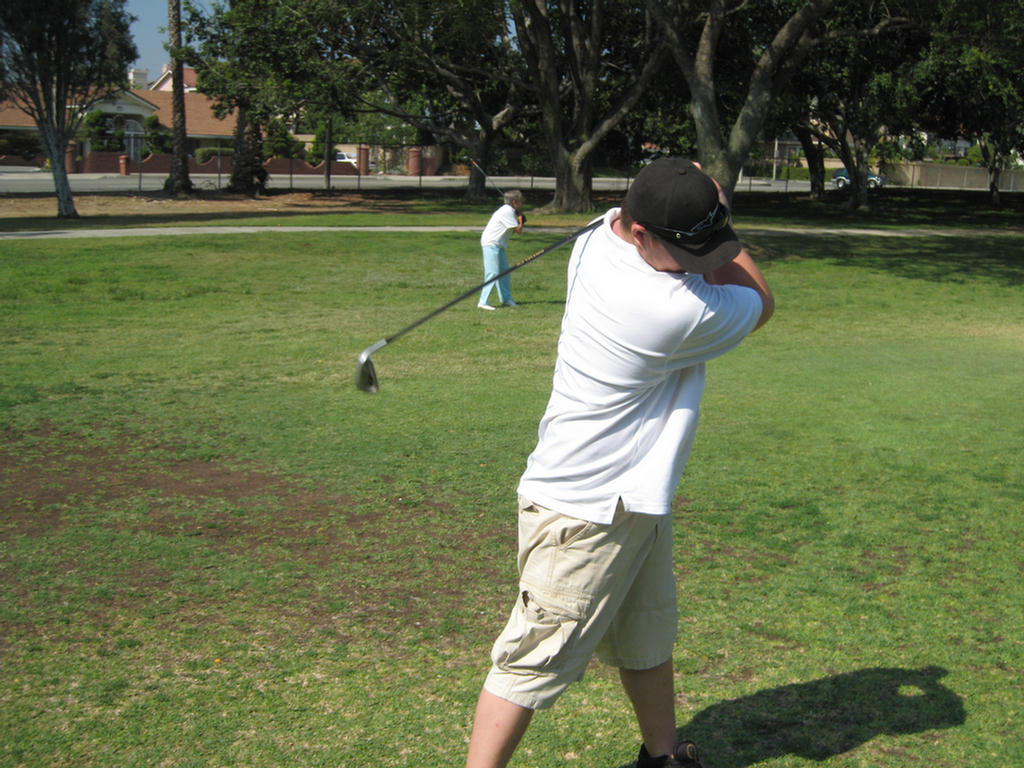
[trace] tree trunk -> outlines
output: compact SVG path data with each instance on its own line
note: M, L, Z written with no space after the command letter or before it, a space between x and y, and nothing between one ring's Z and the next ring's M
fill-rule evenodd
M324 166L323 177L325 190L329 191L331 187L332 156L334 151L333 146L333 119L329 116L325 122L324 145Z
M482 202L488 198L487 181L483 174L476 167L471 165L470 170L469 182L467 188L465 199L472 202Z
M58 218L79 218L74 202L73 195L68 178L64 160L62 156L58 161L51 158L52 169L58 204Z
M1001 208L1001 198L999 186L1000 170L998 167L989 167L989 184L990 200L993 207L997 208Z
M260 160L260 141L259 126L248 121L246 109L239 107L234 140L234 153L231 179L228 191L255 196L265 190L266 172Z
M842 204L845 209L856 210L862 202L866 204L866 170L861 177L860 162L861 154L851 133L840 120L834 124L829 124L829 129L835 140L833 149L848 172L849 182L847 200Z
M589 157L583 158L573 155L562 155L556 165L555 169L556 185L555 194L551 204L555 210L568 212L588 212L594 209L592 194L592 173Z
M1000 176L1000 158L996 147L992 145L986 133L978 137L978 142L984 163L988 172L988 185L991 204L997 208L1001 207L1001 198L998 185Z
M485 132L481 132L475 144L469 148L471 159L479 158L479 167L471 162L469 181L465 197L468 201L479 202L486 200L489 196L487 188L488 182L485 176L486 170L489 164L489 158L491 143L491 137ZM496 189L494 194L499 194Z
M726 3L716 0L693 4L703 7L703 27L695 48L691 48L680 33L695 10L688 4L667 3L663 0L648 0L648 7L665 30L670 49L691 93L691 111L696 125L699 159L706 172L717 179L730 203L744 162L755 139L762 129L767 112L778 90L786 79L784 73L796 66L812 50L805 34L835 4L835 0L811 0L801 5L780 28L769 45L759 53L748 82L745 100L727 136L723 128L718 110L715 83L715 61L720 39L728 23L741 23L742 14L730 15Z
M811 132L806 126L791 126L791 129L801 143L808 165L810 179L811 195L814 199L820 200L824 198L825 185L824 151L819 143L815 141Z
M859 210L870 211L871 207L868 184L869 166L868 148L863 141L854 140L853 144L856 168L855 179L851 178L856 206Z
M559 14L549 14L548 3L541 0L518 3L519 10L513 13L518 39L541 110L540 127L554 169L556 189L548 208L561 211L583 212L593 209L591 155L602 139L621 122L638 101L656 73L662 60L662 46L646 39L636 38L636 57L613 94L603 80L605 75L601 53L606 27L616 21L608 16L616 4L605 1L586 4L590 12L585 18L577 14L575 2L559 6Z
M176 53L181 48L181 23L180 0L168 0L169 25L168 30L171 55L172 79L172 156L170 174L165 184L165 191L175 195L190 194L194 189L189 177L183 63Z
M63 139L50 125L40 125L40 137L50 163L58 205L58 218L79 218L74 202L72 190L68 178L66 164L66 152L68 140Z
M232 166L228 190L234 192L240 192L244 193L248 191L248 180L250 176L250 164L247 158L247 144L245 137L247 130L247 111L240 106L237 111L237 117L233 141Z

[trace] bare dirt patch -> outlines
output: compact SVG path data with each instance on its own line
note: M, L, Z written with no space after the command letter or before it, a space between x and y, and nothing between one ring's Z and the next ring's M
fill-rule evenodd
M254 198L223 193L207 193L189 197L176 197L153 193L134 196L119 194L75 195L75 208L81 217L161 216L228 215L249 215L289 213L318 213L349 212L380 209L383 200L363 194L347 192L341 193L307 192L274 193ZM56 199L51 195L10 195L0 197L0 218L37 218L56 217Z
M478 601L482 574L471 574L458 567L464 547L471 551L494 539L495 531L484 528L470 531L464 541L445 546L435 541L432 522L451 517L454 510L435 493L426 493L420 506L383 497L370 503L316 488L303 478L290 477L259 467L177 457L173 449L144 444L128 435L121 444L99 443L49 425L27 432L3 431L0 446L0 544L23 537L66 542L68 531L107 531L118 536L156 537L166 542L195 542L206 553L219 553L227 561L256 573L308 573L325 596L334 595L350 606L343 612L309 590L303 581L283 589L303 592L279 605L282 621L312 634L327 629L344 638L360 628L373 629L389 639L402 628L417 632L442 625L449 617L436 603L461 606L471 592ZM205 573L170 572L158 559L133 562L103 609L130 616L151 608L155 596L187 590ZM30 602L15 562L0 556L0 583L17 602ZM63 551L61 568L76 571L85 566L72 551ZM176 608L172 620L191 620Z
M310 522L321 521L328 510L351 506L351 499L318 492L302 487L297 481L256 468L235 469L216 462L176 458L157 449L140 452L127 438L121 449L115 446L93 444L78 435L60 433L48 426L23 435L7 430L0 453L0 508L5 509L4 536L41 536L67 524L70 511L83 506L102 509L142 496L150 500L153 511L144 526L155 533L181 529L181 523L173 508L191 502L204 504L203 520L192 525L221 538L235 538L247 524L230 514L230 510L256 506L278 510L279 525L264 534L283 537Z

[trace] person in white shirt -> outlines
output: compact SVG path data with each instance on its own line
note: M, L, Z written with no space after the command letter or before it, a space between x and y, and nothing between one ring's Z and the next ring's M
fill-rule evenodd
M734 348L773 315L774 299L761 272L736 237L722 190L698 165L682 158L660 158L640 172L620 207L605 212L602 224L577 241L569 260L567 294L550 399L539 426L538 441L519 483L519 591L510 619L491 650L492 666L478 700L466 768L501 768L507 764L536 710L550 707L570 683L581 678L592 655L616 667L637 718L642 740L637 768L699 767L700 761L693 742L676 742L672 654L678 627L672 560L671 501L693 444L707 361Z
M512 232L521 233L525 222L525 216L522 211L523 203L523 196L520 190L512 190L504 194L504 204L493 213L481 235L485 284L482 289L478 304L479 308L487 310L496 309L488 303L492 290L496 285L499 299L503 305L512 307L517 306L511 295L510 274L493 280L501 273L509 269L507 254L507 246Z

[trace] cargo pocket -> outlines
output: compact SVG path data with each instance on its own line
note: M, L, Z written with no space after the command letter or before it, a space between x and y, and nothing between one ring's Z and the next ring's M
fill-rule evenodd
M582 617L577 612L560 607L528 590L522 590L501 642L496 645L492 654L492 661L497 668L511 672L532 672L544 674L553 674L563 670L567 661L566 647L580 623Z

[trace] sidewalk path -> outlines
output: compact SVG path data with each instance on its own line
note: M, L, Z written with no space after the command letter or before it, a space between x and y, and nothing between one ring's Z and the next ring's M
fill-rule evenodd
M162 237L180 235L237 234L247 234L273 232L289 233L310 232L349 232L396 231L417 232L480 231L480 226L349 226L260 226L194 226L51 230L0 232L0 239L92 238L109 237ZM555 227L550 231L557 231Z
M321 232L475 232L480 230L479 226L255 226L187 226L165 227L49 230L0 232L0 240L66 238L141 237L163 237L181 235L248 234L274 232L282 233ZM977 230L947 229L921 229L899 230L860 228L825 228L773 226L748 228L737 225L736 230L742 236L760 235L778 233L811 235L897 237L950 237L977 236ZM541 227L533 227L532 232L557 234L572 233L572 227ZM985 236L1021 236L1020 230L989 230Z

